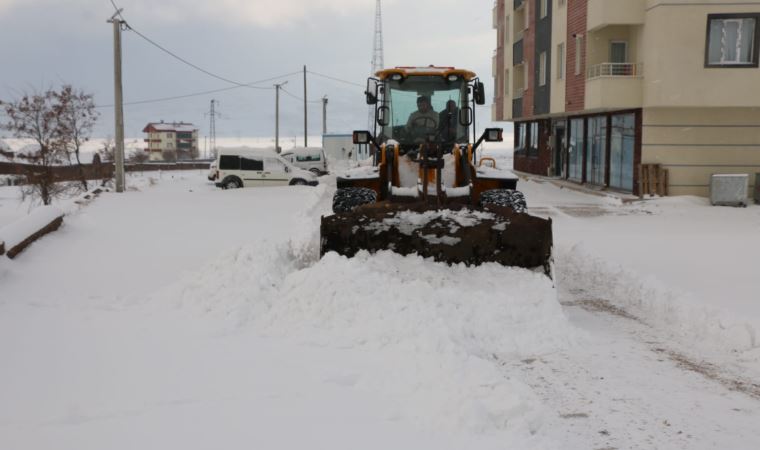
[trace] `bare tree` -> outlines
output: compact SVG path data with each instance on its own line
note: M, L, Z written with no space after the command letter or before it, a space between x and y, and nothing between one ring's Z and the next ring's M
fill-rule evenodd
M100 149L98 151L99 156L100 154L100 159L102 162L111 163L114 161L115 144L113 139L110 135L102 144Z
M162 151L162 156L164 161L167 162L176 162L177 160L177 152L173 150L169 149L167 149Z
M68 190L68 186L56 186L53 170L54 166L60 164L66 160L66 141L63 122L65 107L59 102L56 92L49 90L43 93L24 94L22 98L11 102L0 102L8 117L7 122L1 126L12 133L13 137L33 140L36 144L35 149L26 154L24 158L35 165L35 169L26 174L30 184L22 188L23 197L31 196L38 198L47 206L55 198Z
M81 148L90 138L94 126L99 116L96 110L93 95L76 90L71 85L64 85L60 91L54 94L57 100L64 110L60 119L62 138L66 140L65 147L68 158L73 152L79 171L80 183L86 192L88 185L80 157Z
M141 164L146 162L150 158L146 151L138 148L131 151L129 157L129 161L134 163Z

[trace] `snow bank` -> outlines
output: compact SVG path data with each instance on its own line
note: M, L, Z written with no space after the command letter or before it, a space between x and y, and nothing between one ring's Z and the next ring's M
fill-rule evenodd
M558 283L574 292L588 295L590 299L605 299L654 326L666 330L695 345L717 347L723 350L734 351L757 352L760 347L760 321L750 317L739 317L728 310L708 305L695 299L693 295L667 284L653 276L644 276L620 265L593 255L582 243L568 248L560 248L557 255Z
M361 373L352 384L363 391L380 393L398 408L387 414L433 429L455 429L482 433L503 432L528 437L536 433L544 419L541 404L528 386L506 376L502 367L507 361L517 360L567 347L577 339L558 303L551 281L541 274L489 264L474 268L441 264L414 256L404 257L388 251L373 255L361 253L351 260L333 253L310 266L294 240L284 246L271 243L241 248L156 296L158 300L180 306L187 313L198 316L234 330L253 329L268 336L294 338L309 346L365 350L376 368Z
M43 231L49 226L64 215L63 211L53 206L48 206L37 207L28 215L0 228L0 242L5 242L5 248L9 256L13 256L25 247L32 242L24 242L38 234L37 238L53 230Z

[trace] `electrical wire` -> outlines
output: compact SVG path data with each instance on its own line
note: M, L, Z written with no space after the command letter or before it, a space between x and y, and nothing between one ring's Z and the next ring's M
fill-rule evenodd
M119 9L113 0L110 0L117 13L127 30L131 31L144 40L162 51L188 66L209 76L222 81L238 86L256 88L255 86L251 86L252 83L241 83L216 74L197 65L185 59L151 39L129 24L123 17Z
M284 92L287 95L301 102L305 101L304 100L303 98L291 93L284 88L280 86L280 90ZM307 102L309 103L321 103L323 99L318 99L320 100L311 100Z
M363 88L367 86L338 78L307 70L307 72L313 75L324 78L343 83Z
M148 99L129 102L125 102L124 106L158 103L187 98L202 96L210 94L229 91L251 86L233 86L231 87L223 88L173 96L152 99ZM259 84L265 82L289 77L300 73L302 72L298 71L253 82L249 84ZM109 108L115 106L112 104L105 105L99 105L95 108ZM273 87L266 88L258 87L258 89L273 90Z

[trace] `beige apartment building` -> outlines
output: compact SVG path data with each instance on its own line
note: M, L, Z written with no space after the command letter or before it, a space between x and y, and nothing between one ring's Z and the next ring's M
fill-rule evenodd
M180 122L167 123L161 122L147 124L143 131L146 135L145 141L147 144L145 151L149 153L149 161L163 161L165 152L173 152L178 160L188 160L197 158L198 154L198 128L191 124Z
M757 59L760 48L760 1L614 0L498 0L494 8L494 25L499 34L493 65L496 92L492 120L515 122L515 169L529 173L558 177L593 186L638 194L639 164L658 164L669 172L668 194L708 196L711 173L747 173L754 184L754 173L760 173L760 70Z

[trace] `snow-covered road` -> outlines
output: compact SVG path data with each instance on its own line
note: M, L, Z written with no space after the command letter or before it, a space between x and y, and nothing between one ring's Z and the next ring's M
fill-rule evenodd
M195 172L159 180L132 180L139 190L121 196L107 194L67 218L63 229L33 246L20 259L0 263L0 449L202 449L213 448L436 449L759 448L760 399L752 393L753 365L734 356L690 347L655 324L617 307L620 292L585 289L587 280L561 265L576 262L575 245L560 250L558 292L542 275L490 265L477 268L451 267L388 253L348 260L331 254L319 261L316 252L319 215L329 210L330 188L283 188L218 191ZM557 236L579 236L571 223L557 218ZM550 209L550 192L533 189L534 197ZM735 381L750 383L737 391Z

